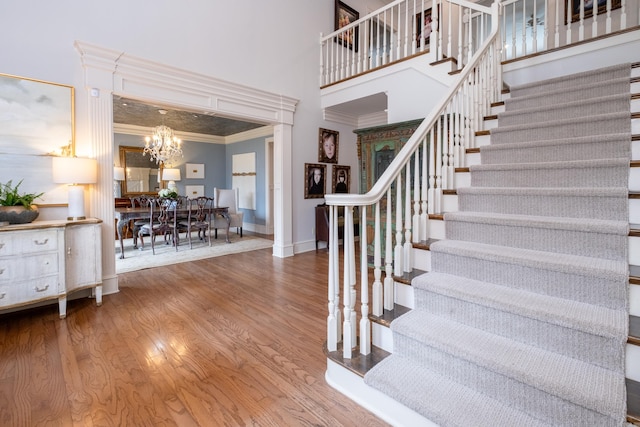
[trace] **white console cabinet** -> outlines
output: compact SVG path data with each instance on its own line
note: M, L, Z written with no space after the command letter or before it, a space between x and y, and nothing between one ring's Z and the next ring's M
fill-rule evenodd
M101 219L89 219L80 221L37 221L27 224L0 227L0 311L58 298L60 318L66 317L66 307L67 295L75 291L87 288L95 288L96 303L100 307L102 299Z

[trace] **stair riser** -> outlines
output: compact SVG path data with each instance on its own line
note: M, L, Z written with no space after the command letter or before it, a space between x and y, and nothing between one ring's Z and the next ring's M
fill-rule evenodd
M492 130L491 135L491 144L501 144L518 143L538 141L555 140L565 138L583 137L601 135L605 135L630 132L631 128L630 117L628 113L626 114L618 114L614 116L602 116L588 117L569 122L566 121L530 123L517 129L513 129L513 127L496 129Z
M563 214L568 217L579 218L608 219L626 221L628 217L627 211L631 205L630 201L626 198L618 197L601 197L573 196L569 202L569 196L561 195L537 195L512 193L513 194L458 194L458 206L460 211L470 211L473 206L473 211L484 212L544 216L559 216ZM638 216L640 220L640 203L638 203ZM561 200L567 202L562 208Z
M577 143L553 145L544 145L526 148L520 147L511 147L512 144L500 145L508 149L501 150L481 151L481 164L530 163L532 158L539 162L569 161L578 160L589 160L609 157L613 158L620 157L628 157L629 153L629 140L620 143L620 141L595 141L587 143Z
M520 248L584 256L591 256L617 260L628 260L626 248L627 236L583 231L552 228L534 228L530 226L512 226L508 227L498 224L491 224L452 220L446 219L445 224L447 239L468 241Z
M585 88L575 88L575 89L559 91L554 94L544 93L540 92L540 95L526 96L519 96L512 95L509 99L505 100L505 111L511 112L523 109L528 109L534 106L542 107L547 106L552 107L558 104L562 103L578 101L585 99ZM631 87L630 80L623 78L609 84L593 85L589 87L588 92L589 98L597 98L618 93L630 93Z
M483 259L454 254L438 252L432 249L432 269L439 272L451 274L472 279L483 281L561 298L574 299L582 302L595 304L610 308L619 309L620 302L626 299L627 287L612 279L593 277L588 275L568 274L562 272L533 267ZM558 283L565 283L562 287L557 286Z
M564 399L544 392L536 388L524 384L521 380L509 378L430 346L398 333L394 333L394 353L419 360L432 370L446 377L472 388L480 390L487 395L529 414L534 414L538 417L550 423L559 419L566 420L566 426L584 427L585 425L610 426L618 425L610 418L592 411L588 411L578 405L570 403Z
M624 343L617 342L609 337L603 337L552 324L539 319L528 318L498 309L481 305L417 288L414 292L416 297L415 306L419 309L427 309L429 312L454 321L474 327L527 344L532 344L544 349L568 356L603 367L618 366L622 367L624 361L619 350Z
M629 177L628 170L614 169L607 167L573 167L569 170L559 167L557 168L531 169L505 169L500 171L483 169L471 169L471 185L477 187L504 187L506 182L510 187L533 188L544 187L549 188L572 187L592 187L596 188L611 187L627 187Z
M579 103L573 103L565 107L558 108L550 107L543 110L531 111L523 117L522 115L514 114L507 112L499 115L498 120L499 126L510 126L528 123L541 123L556 120L560 117L566 117L571 116L576 117L593 115L593 102L597 102L601 111L611 113L611 112L628 111L629 107L629 93L627 92L624 98L620 97L613 98L611 97L603 97L602 99L582 101Z

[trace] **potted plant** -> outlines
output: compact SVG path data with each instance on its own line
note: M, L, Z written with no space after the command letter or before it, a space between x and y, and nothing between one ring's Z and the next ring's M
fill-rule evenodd
M22 180L14 187L11 180L4 184L0 183L0 222L7 222L11 224L20 224L32 222L38 217L39 213L37 206L33 204L34 200L41 197L44 193L34 194L36 193L19 193L18 189L22 182Z

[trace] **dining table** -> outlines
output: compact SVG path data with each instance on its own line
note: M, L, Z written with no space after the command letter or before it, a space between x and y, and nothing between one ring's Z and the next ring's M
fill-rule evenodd
M115 207L115 218L117 221L117 229L121 252L120 259L125 259L124 252L123 234L125 226L133 219L150 219L150 209L147 207ZM215 207L211 208L211 215L219 215L225 218L227 224L226 229L226 243L231 243L229 239L230 217L228 211L228 207ZM177 208L176 215L188 215L190 210L189 206L181 208Z

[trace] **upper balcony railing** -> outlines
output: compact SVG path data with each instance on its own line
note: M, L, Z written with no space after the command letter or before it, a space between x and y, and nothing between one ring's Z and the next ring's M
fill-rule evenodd
M491 25L488 8L465 0L398 0L354 22L320 38L320 86L324 87L418 55L429 54L432 62L448 59L456 62L459 70L465 65L480 46L480 41L485 39ZM636 1L623 0L506 0L501 2L500 33L503 61L510 60L606 35L640 25L640 9Z

